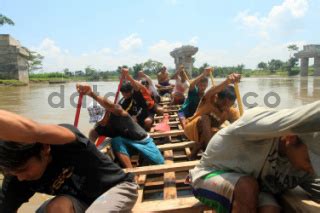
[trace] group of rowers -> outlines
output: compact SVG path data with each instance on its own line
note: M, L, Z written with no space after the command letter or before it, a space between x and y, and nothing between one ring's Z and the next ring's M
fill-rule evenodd
M207 68L197 77L190 80L183 67L179 68L171 78L177 81L171 86L168 72L164 66L158 74L158 84L154 85L150 77L140 70L137 80L131 77L127 68L122 69L120 78L124 80L120 89L123 98L117 103L96 94L88 83L77 84L76 89L80 94L90 96L96 103L89 108L90 121L97 123L90 132L88 138L72 125L66 124L54 125L42 124L8 111L0 110L0 168L4 176L0 192L0 212L15 212L37 192L55 196L41 205L36 212L130 212L136 202L138 185L133 174L124 172L122 168L132 168L130 157L138 153L142 159L141 165L155 165L164 163L164 158L148 133L154 122L154 114L161 115L165 112L159 104L160 96L170 91L172 104L183 104L178 114L186 136L195 143L189 159L196 159L200 149L204 151L198 165L188 173L186 180L192 187L195 198L219 212L280 212L281 208L276 198L286 190L299 186L306 190L313 199L320 200L320 125L320 101L292 109L277 110L257 107L249 110L241 116L235 105L236 96L234 87L230 84L239 83L241 75L235 73L231 74L218 85L207 88L212 68ZM94 143L100 135L111 138L111 147L121 167L97 149Z

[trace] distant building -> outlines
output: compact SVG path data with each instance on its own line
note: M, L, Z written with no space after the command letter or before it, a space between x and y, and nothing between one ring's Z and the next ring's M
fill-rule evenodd
M85 74L83 71L79 70L80 71L75 71L75 76L84 76Z
M8 34L0 34L0 79L14 79L27 83L29 83L28 67L28 61L29 53L26 48L22 47L20 43Z

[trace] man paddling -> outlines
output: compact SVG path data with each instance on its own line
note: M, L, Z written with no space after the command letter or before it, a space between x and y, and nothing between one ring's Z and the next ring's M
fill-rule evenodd
M104 155L77 129L74 126L65 124L61 125L56 125L40 124L36 122L8 111L0 110L0 167L1 171L4 175L4 179L0 190L0 213L15 213L23 203L27 202L36 192L44 193L55 197L43 203L37 212L50 213L78 213L103 211L104 212L129 212L135 203L137 198L137 185L134 181L133 175L124 173L120 167L114 163L109 157Z
M129 157L135 154L139 154L144 160L146 164L163 164L164 160L159 150L154 143L153 140L143 128L133 120L131 116L118 104L114 104L106 98L99 96L93 92L91 86L87 84L77 84L77 90L80 94L87 95L91 97L101 105L105 110L100 116L102 117L102 120L97 123L94 129L91 130L89 134L93 142L99 136L104 136L112 138L111 145L112 143L112 148L116 156L120 161L123 167L133 168Z
M191 152L190 159L195 159L198 153L201 149L205 150L207 144L213 135L220 129L222 124L226 121L228 121L231 123L238 119L240 116L239 110L234 107L234 103L236 98L234 87L228 84L239 82L241 75L233 73L229 75L225 81L214 87L212 87L206 92L201 101L195 113L192 117L188 118L185 124L184 132L188 139L192 140L196 142Z
M189 92L188 90L188 95L181 108L178 113L179 118L182 125L184 128L186 119L193 116L197 108L199 103L205 92L208 86L208 77L211 71L211 68L206 68L203 73L194 79L190 81Z
M306 105L291 109L276 110L257 107L246 111L241 118L229 126L221 130L212 137L198 165L190 171L190 176L194 194L198 199L220 212L280 212L281 208L276 198L288 189L300 186L315 200L320 202L320 101Z

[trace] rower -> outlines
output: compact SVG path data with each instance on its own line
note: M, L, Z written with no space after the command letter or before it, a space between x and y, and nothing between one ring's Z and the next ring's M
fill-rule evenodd
M125 110L118 104L114 104L106 98L99 96L93 92L91 86L87 84L77 84L77 89L80 94L87 95L91 97L101 105L105 109L104 113L99 116L103 119L97 120L97 124L90 132L90 138L94 141L100 135L112 138L111 143L112 149L116 156L120 161L123 167L132 168L130 157L135 154L140 154L146 164L163 164L164 160L160 152L154 143L153 140L143 128L139 126Z

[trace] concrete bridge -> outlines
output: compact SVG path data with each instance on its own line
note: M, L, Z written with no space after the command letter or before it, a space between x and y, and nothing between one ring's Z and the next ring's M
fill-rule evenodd
M304 45L303 50L299 51L299 52L294 54L296 58L300 59L300 65L301 69L300 74L302 76L308 76L309 58L314 58L314 76L320 76L320 45Z

